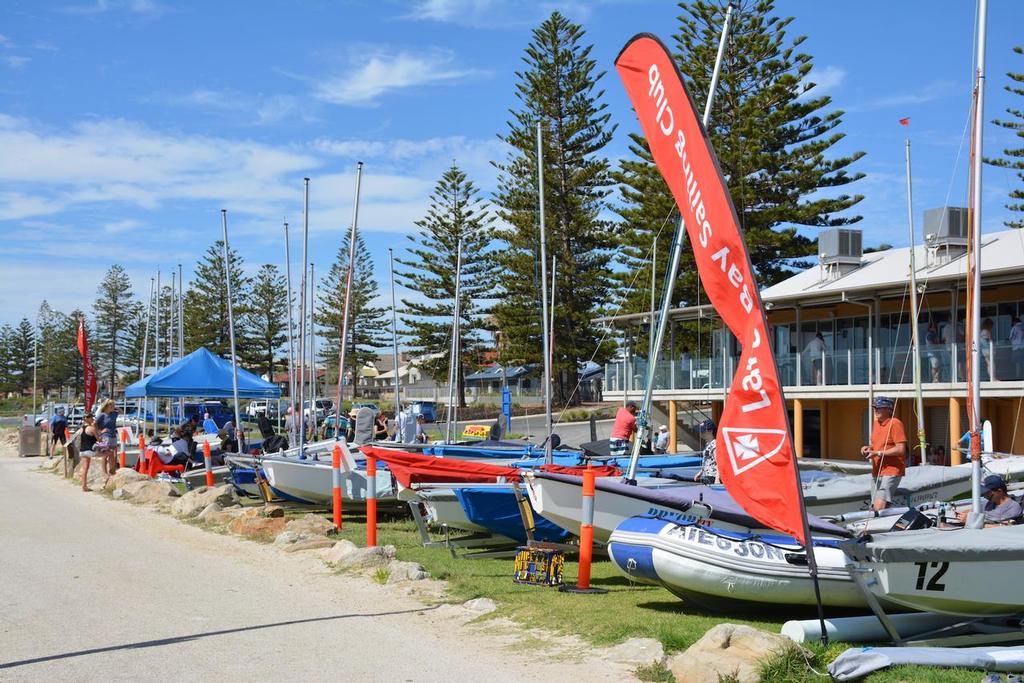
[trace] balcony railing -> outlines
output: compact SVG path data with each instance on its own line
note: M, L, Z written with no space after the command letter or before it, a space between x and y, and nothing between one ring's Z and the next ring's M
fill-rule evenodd
M781 381L785 387L867 385L871 375L875 384L913 384L913 353L908 347L880 347L869 351L865 349L827 350L821 353L775 353ZM685 390L718 389L731 385L734 372L739 360L737 356L724 354L713 358L696 358L658 361L653 385L656 390ZM966 354L963 344L927 345L921 348L921 379L923 384L961 382L966 380ZM981 381L1008 380L1024 380L1024 348L1015 349L1007 342L991 342L981 345ZM642 391L649 365L645 358L635 358L630 361L610 361L605 367L605 391Z

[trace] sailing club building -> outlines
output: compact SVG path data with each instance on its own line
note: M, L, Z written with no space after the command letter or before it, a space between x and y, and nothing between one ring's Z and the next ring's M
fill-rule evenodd
M818 264L762 291L775 356L787 403L796 451L801 458L860 459L859 447L867 442L872 416L871 397L884 394L897 400L895 413L905 424L915 463L921 460L916 444L917 427L911 335L910 248L899 248L863 254L860 230L839 227L820 233ZM937 464L960 464L959 440L968 427L966 404L965 310L967 303L967 211L959 207L926 211L924 227L925 243L916 247L914 257L919 306L918 331L927 461ZM1010 340L1014 319L1024 319L1024 229L983 233L981 253L981 417L993 423L995 451L1024 454L1024 342ZM672 444L680 449L698 446L693 427L703 417L719 418L741 351L710 305L671 309L665 343L656 369L653 396L654 425L669 424ZM648 368L646 332L650 313L600 318L596 322L612 326L620 339L619 357L605 365L604 398L611 401L641 400Z

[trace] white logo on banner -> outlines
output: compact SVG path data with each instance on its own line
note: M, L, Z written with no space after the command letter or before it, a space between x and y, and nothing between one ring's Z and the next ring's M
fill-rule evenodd
M739 428L723 427L722 432L730 463L734 473L739 475L776 455L782 448L785 442L786 431L777 429Z

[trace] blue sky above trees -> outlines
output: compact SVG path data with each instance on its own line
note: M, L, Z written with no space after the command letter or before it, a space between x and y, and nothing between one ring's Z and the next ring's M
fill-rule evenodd
M228 208L233 243L254 273L260 263L284 264L282 220L288 218L295 238L301 225L302 177L311 176L311 255L325 274L351 218L355 161L366 162L360 222L381 282L386 282L387 246L403 249L439 175L455 160L488 196L497 178L490 161L505 154L495 134L505 130L509 107L517 107L512 86L532 29L554 8L583 24L597 60L609 71L601 83L618 132L608 151L612 159L626 155L626 133L638 129L611 62L625 41L636 32L649 31L668 41L676 26L676 4L622 0L544 2L469 0L238 3L160 2L156 0L7 1L0 10L0 227L0 322L33 315L44 297L60 310L90 306L102 275L113 262L123 263L141 294L158 267L191 266L220 234L219 208ZM909 132L914 144L916 221L925 208L965 202L974 4L965 0L813 3L779 0L776 13L796 16L789 34L809 36L800 49L814 56L813 81L847 112L836 154L865 150L868 155L853 167L869 176L849 189L868 196L858 208L868 243L906 244L903 140ZM990 8L986 120L1001 116L1006 106L1024 106L1003 91L1006 71L1024 69L1010 48L1021 43L1024 5L1014 0L992 0ZM983 215L986 231L1001 229L1007 193L1017 180L1009 170L987 168ZM1009 131L990 125L985 129L985 154L995 155L1012 142ZM899 127L897 119L910 116L911 128Z

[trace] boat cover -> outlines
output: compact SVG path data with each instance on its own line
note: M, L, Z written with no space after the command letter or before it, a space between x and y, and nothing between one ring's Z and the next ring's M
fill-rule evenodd
M864 541L843 543L842 547L847 555L858 561L891 562L910 562L943 560L965 562L1015 561L1024 559L1024 525L1011 526L1000 526L977 529L958 528L952 529L929 528L892 534L882 534Z
M828 666L829 673L836 681L860 680L875 671L894 665L916 664L939 667L964 668L1000 672L1024 672L1024 647L1001 647L989 646L964 648L932 647L867 647L847 649Z
M373 456L385 462L399 483L407 488L416 483L494 483L506 477L519 477L520 471L514 468L472 461L448 459L373 446L364 446L361 450L368 456Z
M809 482L805 481L804 490L805 501L820 503L864 498L869 495L872 483L872 474L862 474L837 477ZM953 467L923 465L908 468L897 490L897 495L908 495L921 490L958 481L967 482L970 478L970 468L961 466Z
M713 518L754 529L763 528L764 524L747 514L724 489L717 489L700 485L684 485L661 488L649 488L625 484L613 479L598 479L596 483L597 490L644 500L686 513L695 501L710 506L713 511ZM850 531L812 515L807 515L810 528L813 532L843 536L850 536ZM581 477L572 475L538 472L535 476L539 479L550 479L581 486Z
M462 488L458 487L453 489L468 519L472 522L487 529L495 534L514 539L524 544L528 541L515 495L511 489ZM549 542L563 542L571 535L568 531L554 524L534 511L534 540Z

